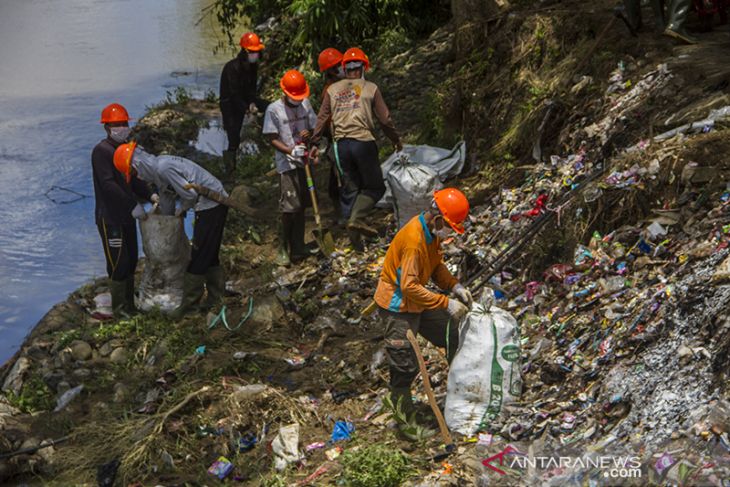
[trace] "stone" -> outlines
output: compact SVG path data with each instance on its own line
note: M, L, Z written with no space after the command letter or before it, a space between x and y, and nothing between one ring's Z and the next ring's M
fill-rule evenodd
M24 380L24 376L30 367L31 363L29 359L25 357L20 357L15 363L7 376L2 389L5 392L13 392L16 396L20 393Z
M271 330L274 324L280 322L284 316L284 311L278 299L274 296L267 296L257 301L254 306L252 315L249 321L251 330L255 333Z
M113 350L110 355L109 358L110 361L115 364L123 364L127 362L128 356L126 349L122 347L120 347Z
M127 387L122 383L116 383L113 387L114 392L112 401L116 403L121 403L125 401L129 395L129 391Z
M71 389L71 384L67 381L63 381L59 382L56 388L56 391L59 396Z
M59 384L65 379L65 374L61 371L55 370L47 373L42 376L43 380L50 389L56 391Z
M89 369L85 368L78 368L73 371L72 374L75 378L82 379L90 377L92 372Z
M71 350L71 354L74 360L81 361L86 360L90 358L92 354L92 349L90 345L86 342L81 340L75 340L69 344L69 349Z
M118 348L123 346L123 341L119 339L112 339L102 345L99 349L99 355L103 357L109 356L114 349Z

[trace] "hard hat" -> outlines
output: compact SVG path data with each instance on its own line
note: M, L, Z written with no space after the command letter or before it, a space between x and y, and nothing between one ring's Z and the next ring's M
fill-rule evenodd
M356 47L348 49L344 54L342 60L342 64L344 69L346 63L357 61L364 62L365 70L369 70L369 60L366 54L360 49Z
M101 115L100 123L107 124L105 123L128 122L130 119L127 110L120 104L116 103L112 103L107 106L102 110Z
M469 212L469 203L465 195L459 190L455 188L445 188L434 193L434 200L445 221L459 234L463 234L465 230L463 224L466 219Z
M113 162L116 169L124 175L128 184L131 180L131 167L132 157L137 144L134 141L129 143L125 143L118 146L114 153Z
M310 93L309 87L302 73L296 70L288 70L280 80L280 85L285 94L294 100L302 100L308 97Z
M318 59L319 71L323 72L340 64L341 64L343 57L342 53L338 50L334 48L325 48L319 55Z
M252 32L247 32L241 37L240 44L241 47L249 51L254 51L254 52L263 50L265 46L261 43L258 35Z

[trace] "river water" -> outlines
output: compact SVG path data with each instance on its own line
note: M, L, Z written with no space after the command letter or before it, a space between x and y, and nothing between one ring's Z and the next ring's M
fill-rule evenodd
M196 26L202 10L211 0L1 0L0 5L0 364L13 354L25 336L50 307L91 278L106 275L103 254L93 215L94 204L90 160L91 149L105 134L99 122L100 110L111 101L124 104L134 119L142 115L145 107L160 101L168 90L181 85L199 93L217 88L219 70L231 52L213 53L214 47L224 39L210 15ZM60 186L90 197L66 204L53 203L45 194L53 186ZM76 198L73 193L54 191L48 195L63 202Z

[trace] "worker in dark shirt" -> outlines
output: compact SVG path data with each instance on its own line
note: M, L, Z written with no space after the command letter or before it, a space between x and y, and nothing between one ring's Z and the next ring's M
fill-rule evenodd
M265 112L268 102L257 97L257 65L261 52L265 47L255 33L249 32L243 35L240 41L241 50L236 58L226 63L221 74L220 87L220 106L223 122L223 126L228 138L228 148L223 154L223 163L226 171L229 175L235 170L236 158L236 153L240 144L240 134L245 114L249 112Z
M95 219L102 241L105 257L114 314L134 312L134 277L138 256L138 244L135 218L146 218L144 210L135 197L155 203L159 202L158 194L153 194L145 183L135 177L128 183L123 175L116 170L113 161L114 152L120 144L126 142L130 132L128 112L121 104L112 103L102 110L101 120L108 136L96 145L92 153L92 167L95 198Z

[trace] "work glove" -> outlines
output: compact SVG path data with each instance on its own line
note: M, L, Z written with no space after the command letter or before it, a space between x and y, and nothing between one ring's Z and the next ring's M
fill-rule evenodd
M455 299L449 299L448 302L447 312L456 322L460 322L465 317L469 310L464 304L459 301Z
M304 156L306 152L306 146L303 144L299 144L294 146L294 147L291 151L290 155L295 158L300 158Z
M453 294L463 303L469 308L471 308L473 303L473 299L472 295L468 289L460 283L457 283L452 290Z
M136 219L142 220L146 220L147 218L147 214L144 209L144 208L141 204L137 204L132 211L132 216Z
M249 113L256 115L258 112L258 108L255 103L251 102L249 106Z
M156 193L153 193L150 197L150 202L154 204L159 204L160 200L160 196Z

